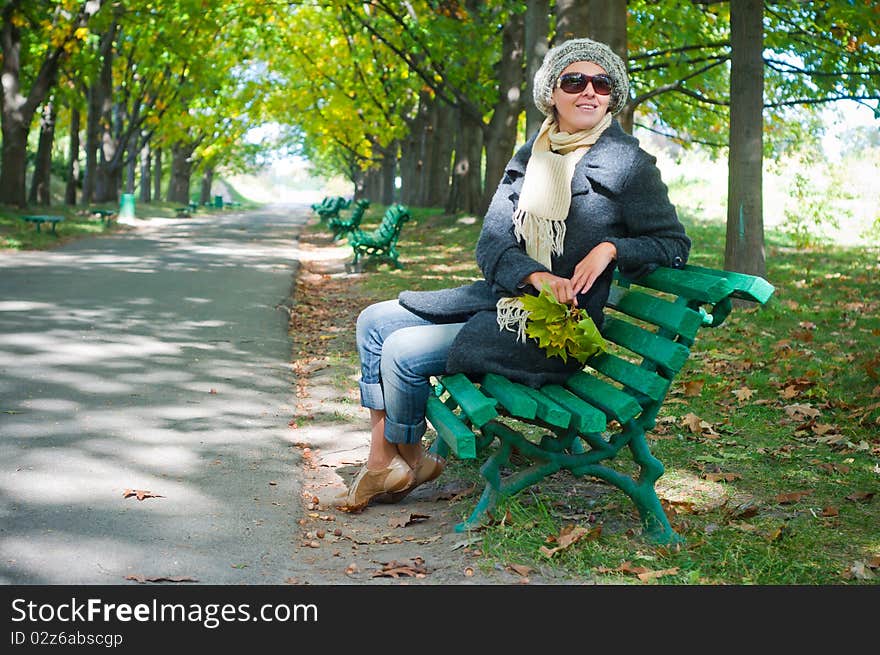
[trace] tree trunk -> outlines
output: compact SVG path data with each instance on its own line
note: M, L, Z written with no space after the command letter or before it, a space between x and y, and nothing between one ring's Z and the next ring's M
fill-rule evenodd
M152 179L151 162L152 154L149 141L144 143L140 153L140 202L143 204L148 204L152 202Z
M132 134L129 139L127 148L128 154L126 168L126 193L133 194L135 189L135 183L136 165L138 158L138 140L136 135Z
M153 179L154 183L154 191L153 195L156 199L157 202L161 201L162 193L161 194L163 169L162 160L162 148L160 147L155 150Z
M509 19L502 33L502 56L499 66L499 98L486 131L486 166L483 198L479 211L481 216L485 214L495 189L503 176L505 166L512 156L517 137L517 127L519 116L523 108L523 57L524 23L522 14L515 14Z
M212 203L212 188L214 173L214 167L206 167L201 178L200 203L203 205Z
M38 204L44 206L49 206L51 201L50 194L51 160L57 114L55 103L50 99L43 106L38 147L28 201L31 204Z
M95 96L95 106L98 112L98 135L97 164L95 172L94 198L95 202L116 202L120 199L118 193L121 180L120 170L113 166L118 146L113 130L113 70L113 46L117 32L115 20L106 33L102 35L100 43L101 67L93 89Z
M441 207L449 197L451 189L450 175L454 140L451 134L453 118L455 114L454 109L445 102L435 100L432 109L429 139L432 143L431 152L430 177L427 181L426 195L423 205L431 207Z
M432 123L437 102L431 98L427 92L421 92L419 102L419 130L417 135L416 150L417 154L415 164L412 171L415 186L410 203L419 206L426 206L429 193L430 178L433 174L432 170L434 142ZM405 175L408 170L401 159L400 173L405 185Z
M582 0L556 0L556 17L557 21L556 30L553 41L554 46L558 45L567 40L586 36L586 27L588 23L589 3Z
M417 199L421 164L421 143L424 130L425 115L420 102L415 118L409 122L409 133L402 142L400 153L400 172L401 186L399 196L401 204L414 205Z
M97 86L94 82L89 88L87 95L88 106L87 111L85 157L85 170L83 182L83 204L88 205L92 203L95 196L95 181L97 169L97 153L99 145L100 106L97 93Z
M395 202L395 198L397 171L397 160L398 142L394 141L388 146L382 160L381 177L381 203L384 205L389 205Z
M458 125L454 132L455 138L455 158L452 173L452 181L445 211L451 214L461 211L469 213L478 213L482 204L481 173L483 134L483 123L460 108L457 112Z
M587 22L583 33L587 37L607 44L623 61L628 68L627 4L626 0L588 0L587 7ZM628 133L632 133L634 112L629 102L616 117L622 128Z
M528 0L525 18L525 68L526 87L524 101L526 112L526 140L537 131L545 118L535 105L533 100L534 78L549 48L549 0Z
M727 228L726 233L725 269L760 276L766 273L762 208L763 106L763 2L759 0L742 0L731 3L731 48L729 164Z
M172 146L172 152L171 175L169 183L167 198L169 202L178 202L187 205L190 201L190 181L192 173L193 162L191 157L195 146L178 142Z
M21 94L20 84L21 56L21 30L4 14L0 40L2 44L3 63L2 68L2 93L0 97L2 108L2 164L0 164L0 203L26 207L26 172L28 132L36 106L31 104Z
M78 109L71 108L69 149L68 154L67 181L65 191L65 204L72 206L77 204L77 187L80 171L79 160L80 138L79 132L80 128L80 113Z

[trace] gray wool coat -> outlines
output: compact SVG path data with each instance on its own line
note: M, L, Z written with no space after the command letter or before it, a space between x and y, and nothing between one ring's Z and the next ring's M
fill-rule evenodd
M451 347L447 363L447 373L483 374L491 371L536 388L549 383L561 383L582 366L571 357L567 363L557 357L548 358L534 339L518 342L514 332L498 329L495 306L499 298L537 292L522 281L532 272L549 270L527 254L514 235L512 221L535 136L511 158L485 217L476 249L476 259L485 279L463 287L426 292L404 291L398 297L402 306L434 323L465 322ZM654 157L642 150L637 139L623 132L616 119L575 167L572 183L572 197L562 255L552 257L552 273L564 277L571 277L578 262L600 242L612 242L618 251L616 265L627 277L636 278L661 265L681 268L686 263L691 243L670 201ZM578 296L578 306L586 309L601 329L615 264L611 264L586 293Z

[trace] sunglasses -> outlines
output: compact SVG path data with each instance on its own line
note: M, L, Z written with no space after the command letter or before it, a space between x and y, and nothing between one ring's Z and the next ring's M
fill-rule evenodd
M572 72L561 75L556 86L566 93L573 94L578 94L584 91L588 85L592 82L594 92L599 95L611 95L613 85L611 77L605 74L589 75L578 72Z

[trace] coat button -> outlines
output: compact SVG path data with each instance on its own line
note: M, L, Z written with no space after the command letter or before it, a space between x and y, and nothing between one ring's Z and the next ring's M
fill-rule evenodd
M682 268L684 264L683 259L679 256L675 256L673 260L672 267L675 268Z

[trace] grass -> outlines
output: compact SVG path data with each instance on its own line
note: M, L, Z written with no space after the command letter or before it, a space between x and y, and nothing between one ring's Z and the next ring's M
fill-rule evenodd
M641 538L639 520L628 498L606 484L559 474L507 501L496 510L494 524L480 530L481 566L516 565L617 584L874 585L880 578L880 503L877 498L880 448L880 303L876 291L880 254L876 248L832 246L799 250L785 234L770 230L766 233L767 277L777 292L764 309L737 308L720 329L701 331L685 369L679 374L650 437L652 450L668 470L657 484L671 521L687 542L680 548L656 547ZM334 369L333 383L351 398L358 396L353 324L358 312L370 303L391 298L406 289L431 289L466 284L479 277L472 253L481 226L473 216L448 216L437 210L412 208L414 219L403 227L400 245L402 270L368 264L359 276L300 275L292 319L296 356L304 363L324 357ZM0 237L7 248L46 248L66 239L106 230L98 220L72 216L59 229L59 237L37 234L8 210L0 213ZM681 218L694 242L690 262L720 268L724 246L724 225L700 220L683 209ZM445 476L478 482L479 462L453 461ZM558 546L565 531L579 528L583 537L547 556L541 550ZM301 238L329 244L329 233L315 222ZM465 519L476 500L471 496L454 502L453 508ZM373 205L365 217L365 228L377 224L384 208ZM150 209L173 217L173 204ZM685 418L691 414L700 419L695 432ZM325 420L345 420L338 412Z
M641 538L639 520L628 498L609 485L560 473L500 505L493 525L481 529L482 566L513 564L613 583L774 585L875 584L880 580L880 504L877 497L880 462L880 301L875 293L880 255L875 248L830 246L808 250L796 248L788 235L770 230L766 233L767 276L777 291L765 309L737 308L721 328L702 330L685 369L678 376L650 437L651 448L668 470L657 486L672 523L686 540L682 548L655 547ZM324 355L349 372L339 382L356 389L353 320L359 310L371 302L391 298L404 289L432 289L466 284L479 276L472 254L479 231L479 220L414 208L414 220L403 228L400 246L403 269L372 265L358 278L346 280L347 317L338 312L338 298L331 288L325 302L335 303L336 337L325 341ZM698 220L684 210L681 217L694 243L690 263L721 268L724 248L724 224ZM455 461L446 474L477 481L479 463ZM575 525L585 536L548 557L541 549L554 546ZM455 506L465 519L476 499L470 496ZM700 418L695 432L685 419L689 414Z
M72 240L114 232L122 228L115 219L103 223L98 217L91 215L90 210L105 209L119 212L116 204L91 204L88 210L80 206L73 207L57 204L46 207L33 206L26 209L20 209L6 206L0 207L0 250L41 250L53 248ZM136 216L141 217L176 218L176 209L181 203L167 202L155 202L147 205L136 204ZM54 235L49 225L43 225L38 233L34 224L22 220L21 216L39 214L62 215L65 220L57 224ZM224 211L209 206L200 207L195 215L205 215ZM254 205L245 199L246 204Z

